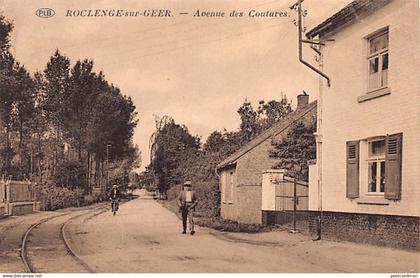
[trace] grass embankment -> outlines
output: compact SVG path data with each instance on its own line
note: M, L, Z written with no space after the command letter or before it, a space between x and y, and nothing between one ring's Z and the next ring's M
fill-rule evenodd
M200 226L206 227L221 231L230 232L238 232L255 233L272 230L271 228L256 224L246 224L224 219L219 216L219 207L220 203L216 186L210 183L200 183L194 185L194 189L196 192L198 200L198 204L194 216L195 223ZM179 216L180 217L179 209L176 203L176 199L181 189L181 185L175 185L168 192L168 199L164 201L160 201L162 205Z

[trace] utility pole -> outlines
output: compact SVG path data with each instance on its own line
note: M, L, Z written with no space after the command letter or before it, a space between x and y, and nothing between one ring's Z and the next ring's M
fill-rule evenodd
M30 175L32 181L33 171L33 151L31 147L30 160Z
M314 71L322 77L319 80L319 92L317 108L317 130L315 134L316 141L317 147L317 157L318 187L318 213L319 211L317 222L317 237L313 240L317 240L321 239L321 231L323 214L322 201L322 131L322 114L323 92L323 85L322 78L326 79L328 88L331 86L331 81L329 77L323 72L323 57L320 48L325 45L325 41L334 41L333 39L321 40L316 40L312 37L306 39L302 39L302 2L305 0L298 0L295 4L290 7L290 9L295 10L297 9L298 15L298 31L299 53L299 60L300 62ZM311 49L317 53L316 59L318 63L318 69L313 66L304 60L303 61L302 49L303 43L311 44Z
M109 149L111 145L109 144L107 144L106 149L106 162L107 160L106 167L106 190L108 189L109 185Z
M296 219L297 201L297 181L295 176L293 183L293 230L289 231L292 233L297 233L296 226Z

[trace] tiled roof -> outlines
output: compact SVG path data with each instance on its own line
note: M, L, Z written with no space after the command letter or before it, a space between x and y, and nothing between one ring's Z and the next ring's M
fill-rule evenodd
M372 12L382 7L392 0L355 0L317 26L312 29L306 33L306 37L310 38L330 32L339 27L349 23L358 18L362 14Z
M266 130L246 144L219 164L218 164L216 168L219 169L223 168L234 163L241 157L262 143L266 140L280 133L286 129L292 124L303 117L317 107L317 101L314 101L309 104L290 113L284 118Z

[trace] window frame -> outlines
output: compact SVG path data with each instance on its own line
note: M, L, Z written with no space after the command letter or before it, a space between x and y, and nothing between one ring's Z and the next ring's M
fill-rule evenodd
M227 189L226 173L227 172L223 171L220 176L221 182L221 201L224 205L226 202L226 187Z
M367 94L371 93L388 88L389 84L389 77L388 79L389 71L389 61L390 57L389 50L389 29L390 28L386 27L366 37L367 43L367 52L366 57L367 65L366 63L367 69ZM374 58L378 58L378 70L377 72L379 80L378 81L379 86L372 88L370 86L370 79L371 75L370 70L371 64L370 66L370 61L376 59ZM376 39L387 34L387 42L386 47L373 53L370 53L371 44L372 40ZM381 85L383 82L383 56L387 54L388 55L387 78L387 82L385 85Z
M234 185L235 181L234 180L236 172L237 171L233 170L234 169L228 171L229 179L229 195L230 199L228 200L227 201L228 204L233 204Z
M367 145L365 162L366 176L366 183L364 183L366 187L366 192L365 190L367 196L384 196L386 184L384 180L384 191L382 192L380 191L381 167L381 162L384 162L384 167L386 170L386 139L381 137L382 138L368 139L367 141ZM377 162L376 169L376 191L370 191L370 163ZM378 142L383 140L385 147L383 154L378 155L374 155L371 153L372 147L372 142ZM384 173L384 179L385 177L385 171Z
M221 189L221 203L224 204L229 204L227 205L233 204L234 196L234 189L236 182L236 168L234 167L230 168L224 169L220 175Z

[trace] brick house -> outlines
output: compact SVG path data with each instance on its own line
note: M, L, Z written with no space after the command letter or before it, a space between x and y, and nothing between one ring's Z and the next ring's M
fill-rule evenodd
M269 150L272 149L272 139L281 140L288 132L292 124L298 121L302 121L306 123L316 118L316 101L308 104L309 95L298 95L298 105L297 109L289 114L279 122L252 140L219 164L216 169L219 176L219 181L221 192L221 218L233 220L243 223L262 223L262 180L263 172L272 168L275 159L269 157Z
M356 0L307 33L307 38L325 41L325 46L321 47L323 59L323 72L331 78L331 86L321 85L318 100L317 163L310 166L309 195L310 230L323 238L353 241L413 249L419 249L420 185L420 36L419 1L365 0Z

